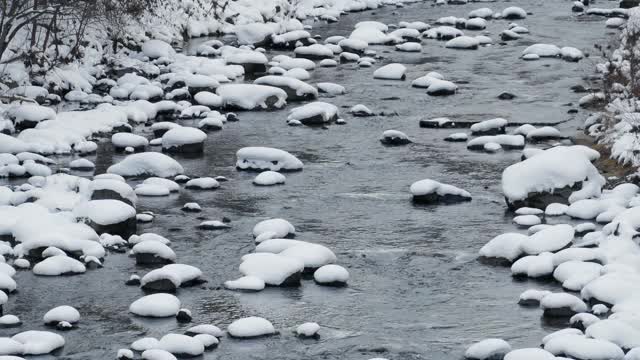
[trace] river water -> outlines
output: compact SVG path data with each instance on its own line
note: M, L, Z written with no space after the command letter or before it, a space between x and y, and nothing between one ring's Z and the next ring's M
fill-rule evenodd
M612 31L605 29L604 18L572 15L570 1L517 1L434 7L428 2L345 15L335 24L314 24L313 35L348 35L357 21L374 20L390 23L421 21L433 24L437 18L450 15L464 17L471 10L487 5L497 11L508 6L521 6L534 14L518 22L532 32L519 41L468 51L446 49L440 41L424 40L422 53L401 53L384 46L372 47L385 58L368 70L349 65L313 71L311 83L327 81L345 85L349 94L324 100L342 107L347 126L332 125L326 129L286 126L287 111L237 113L242 121L228 124L223 131L209 134L203 158L178 158L189 176L228 176L220 189L209 192L182 190L180 194L161 198L140 198L138 210L151 210L158 215L153 223L140 226L139 231L159 233L169 238L180 262L200 267L209 281L204 286L179 290L178 296L194 316L194 323L212 323L223 328L239 317L256 315L268 318L281 333L275 337L241 341L223 338L218 349L206 353L203 359L366 359L376 357L395 359L459 359L469 344L487 337L505 338L515 347L537 346L542 336L558 326L541 322L541 310L516 306L519 293L531 287L554 289L552 284L513 281L508 268L483 265L475 257L481 246L500 233L516 230L501 197L500 178L502 170L519 159L519 152L503 152L493 155L467 151L464 144L451 144L442 140L455 130L420 129L419 119L446 116L459 121L477 121L501 116L517 123L567 121L558 127L571 136L588 113L567 114L581 96L569 90L593 72L594 58L575 64L556 59L525 62L518 58L525 46L540 42L577 47L588 53ZM147 272L124 254L109 254L104 268L73 277L42 278L25 271L15 275L20 291L11 298L5 312L19 315L25 324L22 329L44 329L41 316L52 307L65 304L77 307L83 316L78 330L63 333L68 343L55 359L113 359L117 350L144 336L160 337L167 332L182 332L191 325L178 324L175 319L147 320L131 316L127 310L130 303L144 294L137 288L123 285L131 274ZM296 226L298 239L321 243L332 249L352 275L348 287L336 289L316 286L311 280L294 289L269 288L259 293L230 292L221 288L222 282L239 277L239 258L253 249L251 229L258 221L281 216ZM271 146L290 151L305 163L304 171L287 174L287 185L263 188L251 185L255 173L237 172L234 167L236 150L245 146ZM406 64L410 80L436 70L460 86L458 95L434 98L404 82L372 80L373 69L389 61ZM471 193L474 201L458 205L425 207L412 205L408 190L410 183L427 177L462 187ZM404 147L382 147L378 138L387 128L406 132L415 143ZM307 320L322 324L320 340L300 340L291 331ZM95 159L99 172L123 157L104 143ZM232 228L225 231L202 231L195 227L204 219L217 219L230 217ZM359 102L386 116L353 119L345 112ZM509 22L494 19L486 30L494 40ZM194 200L204 208L201 214L182 213L180 206ZM496 99L505 90L518 96L509 102ZM612 7L616 2L597 2L597 6ZM20 330L0 330L3 337Z

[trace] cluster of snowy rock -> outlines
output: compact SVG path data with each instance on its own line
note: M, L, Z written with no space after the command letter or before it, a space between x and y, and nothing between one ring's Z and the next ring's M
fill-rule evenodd
M468 150L483 151L490 153L494 153L503 149L508 150L524 150L527 143L533 144L546 143L556 144L570 142L569 136L563 135L557 128L549 126L536 127L530 124L524 124L507 133L507 127L510 126L508 120L501 118L490 119L471 124L470 127L468 122L457 122L445 117L420 120L420 127L425 128L436 128L445 129L469 127L470 133L462 132L452 133L445 138L445 141L454 142L466 142ZM525 150L525 156L531 155L539 150L535 148L529 148ZM470 135L475 137L470 139Z
M547 278L557 281L567 292L555 292L531 289L522 293L518 302L523 306L538 306L544 317L565 319L571 327L551 333L543 339L541 348L512 349L503 339L487 339L471 346L465 356L469 359L488 359L492 358L519 359L525 358L552 359L558 356L576 359L631 359L640 347L636 337L640 330L636 321L640 305L637 289L631 285L639 276L640 247L634 239L640 228L638 220L640 200L640 189L636 184L622 183L611 189L603 189L606 182L592 163L600 156L595 150L581 146L559 146L544 150L539 150L523 156L524 160L505 169L502 178L503 191L509 207L517 214L514 220L526 233L513 232L498 235L479 250L481 260L492 263L510 265L513 277ZM570 219L594 221L570 226Z
M253 229L256 245L254 252L243 256L238 270L243 276L238 279L225 282L225 287L232 290L261 291L267 286L299 286L302 278L303 273L312 273L315 281L318 285L333 286L345 286L349 278L349 272L343 267L335 264L337 257L329 248L320 244L290 238L296 235L294 226L284 219L275 218L262 221L255 225Z

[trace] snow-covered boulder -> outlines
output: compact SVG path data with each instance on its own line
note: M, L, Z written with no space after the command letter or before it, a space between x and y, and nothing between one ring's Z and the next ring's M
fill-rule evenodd
M576 314L587 310L587 305L579 298L573 295L566 293L553 293L543 297L540 302L540 306L543 311L543 315L546 317L566 317L568 318Z
M501 339L486 339L472 345L466 350L465 355L465 359L474 360L487 360L502 359L507 353L511 351L511 347L508 342Z
M306 101L315 99L318 95L318 91L312 86L298 79L286 76L276 76L270 75L268 76L260 77L254 81L254 84L274 87L279 88L285 91L287 95L287 99L289 102L298 101Z
M254 276L263 280L267 285L276 286L299 286L302 272L305 266L303 262L297 259L277 254L267 253L257 253L245 255L239 269L242 274L246 276Z
M135 208L124 202L117 200L105 199L107 200L91 200L81 204L74 209L74 214L76 218L84 221L94 229L99 234L106 233L128 237L135 233L137 227L136 214Z
M162 137L162 150L169 153L183 153L196 154L204 152L204 143L207 137L206 133L198 129L190 127L176 127L167 131Z
M145 240L136 244L132 249L132 254L135 255L137 264L166 264L175 262L176 256L172 249L161 242L149 240Z
M33 268L34 274L42 276L49 276L72 275L84 273L87 270L84 264L77 260L63 255L58 255L49 257L38 263ZM6 286L3 286L2 289L5 290Z
M146 274L140 281L141 288L145 290L167 292L174 292L177 288L195 285L204 282L201 270L193 266L184 264L170 264L164 266L161 268L153 270Z
M260 186L269 186L281 184L285 184L286 178L284 175L274 171L264 171L259 174L254 178L253 183Z
M406 80L406 70L407 70L405 66L401 64L393 63L394 64L389 64L382 67L378 69L374 72L374 79L393 80Z
M522 56L532 55L536 55L539 57L556 57L560 56L561 52L560 48L554 45L548 44L535 44L528 47L523 51Z
M44 320L45 324L50 326L54 326L63 321L73 324L77 323L80 319L80 314L77 309L70 306L65 305L54 308L48 311L44 316Z
M349 272L343 267L339 265L332 264L328 264L321 267L316 270L313 275L314 276L314 280L317 284L327 286L335 286L337 287L346 286L347 282L349 278Z
M244 276L238 279L227 281L224 284L225 288L232 290L253 291L260 291L264 289L266 285L264 281L261 278L253 276Z
M283 90L277 87L253 84L227 84L219 87L216 92L223 100L224 106L227 108L245 110L254 110L281 109L286 103L287 97L287 93Z
M528 159L510 166L504 170L502 177L502 187L508 207L514 209L526 206L543 209L552 203L566 203L575 198L579 199L599 195L605 180L591 162L590 155L578 147L567 147L559 146L547 150Z
M451 185L445 184L430 179L426 179L413 183L410 188L410 191L413 197L413 201L417 203L431 204L444 203L454 203L467 201L471 201L471 195L466 191Z
M129 310L132 313L139 316L148 317L172 317L176 315L180 309L181 303L179 299L173 295L164 293L159 293L157 294L147 295L135 301L130 305Z
M522 19L526 18L527 14L527 12L523 9L522 8L513 6L514 7L509 7L504 9L501 13L501 17L504 19L513 20L518 19Z
M175 53L171 45L161 40L149 40L142 44L142 53L151 59L166 58L172 57Z
M270 235L269 239L274 238L284 238L295 235L295 227L290 223L286 220L278 218L272 219L264 220L255 225L252 231L253 235L256 239L256 242L262 242L257 240L267 235Z
M412 142L406 134L400 131L394 130L387 130L383 132L383 133L380 139L381 143L385 145L395 146L398 145L404 145L412 143Z
M528 241L528 237L525 235L517 233L505 233L495 237L480 249L479 254L483 261L502 263L506 262L506 263L511 264L520 257L523 253L521 246L523 242Z
M491 135L504 134L506 131L506 127L508 123L507 119L498 118L487 120L472 125L470 129L473 135L477 136L484 135Z
M480 43L478 39L474 37L466 36L459 36L448 41L445 45L448 48L456 49L473 50L478 49Z
M137 152L143 151L149 145L149 141L145 137L125 132L120 132L112 135L111 141L114 147L118 151L123 151L127 148L131 147Z
M298 121L305 125L322 125L336 121L338 118L339 112L337 106L325 102L321 102L314 102L292 109L287 119L289 121Z
M236 168L240 170L254 170L291 171L302 170L303 166L302 162L290 153L279 149L264 147L246 147L239 150L236 154Z
M257 317L248 317L236 320L229 325L227 329L229 335L235 338L252 338L273 335L277 333L271 322L263 318Z
M197 339L186 335L176 334L171 334L171 333L162 337L159 341L157 347L159 349L164 350L178 357L194 357L202 355L205 351L205 347L203 343Z
M574 229L571 225L563 224L550 226L532 235L526 240L521 243L521 248L524 253L528 255L537 255L546 252L553 252L558 251L566 247L573 241L574 235Z
M19 333L15 335L11 338L12 340L22 344L23 348L21 355L43 355L48 354L64 346L65 344L65 339L61 336L55 333L46 331L36 331L32 330Z
M166 178L175 176L184 172L183 167L175 160L168 156L161 153L153 152L145 152L143 153L133 154L128 156L123 160L111 166L107 170L108 173L120 175L126 177L134 177L143 176L147 177L154 176Z

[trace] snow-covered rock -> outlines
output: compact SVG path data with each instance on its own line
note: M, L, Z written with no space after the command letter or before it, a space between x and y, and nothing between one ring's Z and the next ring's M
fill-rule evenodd
M467 201L471 201L471 195L466 191L451 185L445 184L429 179L425 179L414 183L410 186L410 191L413 197L413 201L419 203L433 204L436 203L453 203Z

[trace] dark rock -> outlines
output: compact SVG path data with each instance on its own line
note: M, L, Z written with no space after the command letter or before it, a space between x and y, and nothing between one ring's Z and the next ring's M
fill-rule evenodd
M436 193L429 193L431 194L419 195L414 195L412 199L414 203L421 204L453 204L455 203L471 201L473 199L470 197L450 194L440 195Z
M621 0L620 3L619 7L623 9L627 9L635 7L640 6L640 0Z
M192 316L186 310L182 309L181 309L176 316L177 321L180 323L188 323L192 321Z
M578 93L584 93L589 92L589 89L586 88L582 85L575 85L570 88L573 92Z
M380 139L380 140L382 144L390 146L399 146L406 145L412 143L412 141L406 138L400 137L384 137Z
M142 283L141 282L139 277L133 277L135 278L131 278L124 283L128 286L138 286Z
M229 122L235 122L239 121L239 120L238 116L234 113L227 113L226 116L226 120Z
M135 254L136 260L136 264L141 265L156 265L160 264L163 265L173 263L173 261L171 260L158 257L153 254L149 253L137 253Z
M503 92L497 97L501 100L511 100L517 97L513 94L508 92Z
M141 288L146 291L161 292L170 292L172 293L176 291L177 287L173 282L168 279L160 279L145 283Z
M132 235L136 233L137 227L137 221L135 216L132 217L121 222L120 223L105 225L98 224L92 221L87 224L95 230L97 234L101 234L106 233L113 235L118 235L124 238L127 238Z
M541 192L529 193L527 198L524 200L519 200L512 203L505 199L509 210L514 211L522 207L528 207L537 208L543 210L551 203L557 203L568 204L568 197L575 191L580 190L581 184L577 184L572 187L568 186L560 189L556 189L551 193L547 192L539 193Z
M562 317L560 318L570 317L576 314L576 312L569 307L560 307L558 308L550 308L544 309L543 314L544 317L555 317L553 318Z
M187 144L177 146L167 147L168 148L163 147L162 151L173 154L200 154L204 152L204 141L199 143Z

